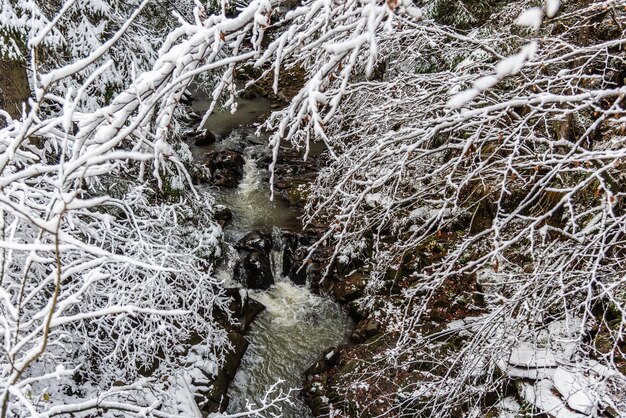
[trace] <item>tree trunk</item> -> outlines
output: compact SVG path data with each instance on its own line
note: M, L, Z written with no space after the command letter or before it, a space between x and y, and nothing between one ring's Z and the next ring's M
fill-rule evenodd
M22 110L22 105L30 95L30 90L26 68L23 63L16 61L9 61L0 59L0 108L8 112L12 118L20 118Z

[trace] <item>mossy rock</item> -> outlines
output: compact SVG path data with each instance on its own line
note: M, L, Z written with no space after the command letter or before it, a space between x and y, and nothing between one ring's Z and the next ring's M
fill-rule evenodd
M335 299L340 302L350 302L355 300L361 298L364 294L368 279L368 276L364 274L356 274L342 278L339 282L332 285L332 293Z

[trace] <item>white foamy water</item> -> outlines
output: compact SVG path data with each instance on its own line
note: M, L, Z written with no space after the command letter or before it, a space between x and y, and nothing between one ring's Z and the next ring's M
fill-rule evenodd
M230 404L227 412L240 412L245 410L246 400L254 401L261 398L269 386L280 379L285 380L284 389L301 387L303 371L315 361L317 356L326 348L344 341L351 327L351 321L338 305L330 300L311 293L307 288L295 285L284 278L266 291L251 291L250 296L264 304L267 308L253 324L247 337L251 343L243 359L239 370L229 390ZM292 399L293 405L283 405L283 417L292 418L311 417L310 412L304 403L294 395Z

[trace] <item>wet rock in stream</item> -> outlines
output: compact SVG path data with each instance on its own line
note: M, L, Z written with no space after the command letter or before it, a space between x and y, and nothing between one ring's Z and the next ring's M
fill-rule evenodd
M240 274L248 289L265 290L270 288L274 284L274 280L271 268L271 263L268 256L258 251L254 251L244 256L240 266Z
M196 146L207 146L216 143L216 136L210 130L206 129L202 129L192 133L188 134L188 138L193 141Z
M225 150L221 151L214 151L205 156L205 164L211 172L211 183L216 186L231 188L236 187L243 177L244 172L243 168L245 162L243 156L237 152L229 150Z
M290 277L293 282L299 285L305 285L307 282L307 266L301 268L308 253L307 246L313 243L304 235L288 231L282 231L281 237L283 245L282 267L282 275Z
M250 232L245 235L236 243L235 248L241 251L258 251L268 253L272 248L272 237L268 234L259 230L255 230Z
M195 400L201 411L207 415L216 412L224 412L228 406L229 400L227 394L228 388L230 383L233 379L249 344L242 334L237 332L230 332L227 337L232 348L225 353L223 365L215 377L209 390L203 393L196 392ZM197 383L192 380L192 384L197 385Z
M223 228L231 221L233 216L232 211L223 205L216 205L215 207L214 218L220 225Z
M335 347L330 347L322 352L318 357L314 363L304 372L305 376L318 375L325 372L329 370L337 364L339 360L339 350Z
M270 253L273 245L271 237L269 235L257 230L249 233L239 240L235 246L240 254L241 262L235 272L235 276L241 283L245 283L248 289L265 290L275 283L271 264Z

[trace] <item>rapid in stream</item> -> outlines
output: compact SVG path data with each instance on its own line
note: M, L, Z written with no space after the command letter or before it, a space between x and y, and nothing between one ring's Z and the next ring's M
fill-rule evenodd
M250 293L252 297L265 305L267 309L258 317L252 326L248 338L251 343L243 359L239 370L229 390L230 404L227 412L238 412L244 410L247 399L257 399L264 394L265 390L279 379L285 380L284 388L298 388L302 383L302 373L315 359L322 349L336 344L344 339L349 329L349 320L337 305L328 299L313 294L305 288L293 284L287 279L278 282L267 291ZM308 409L299 399L293 399L294 405L284 405L283 417L306 417L311 415Z

